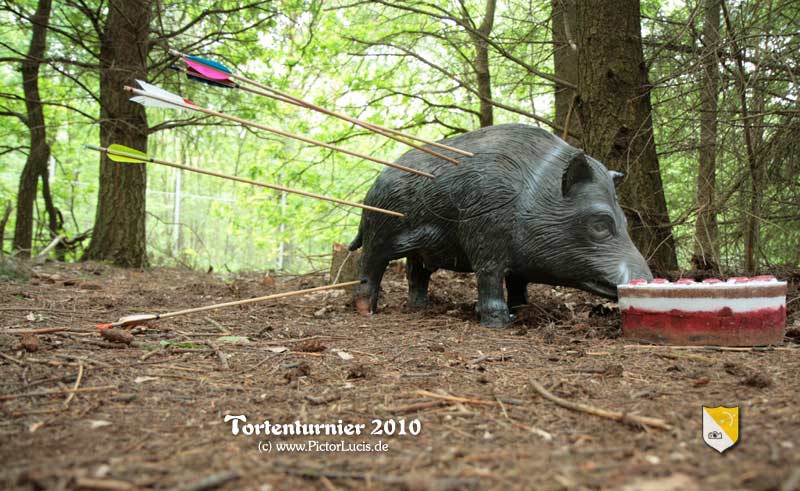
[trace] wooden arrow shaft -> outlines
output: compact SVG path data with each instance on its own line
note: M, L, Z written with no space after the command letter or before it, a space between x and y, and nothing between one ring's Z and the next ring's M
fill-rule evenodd
M436 178L432 174L405 166L366 155L322 142L291 133L237 117L195 105L186 105L185 108L242 124L307 143L343 153L408 172L414 174L430 178ZM150 93L126 85L124 89L137 95L148 97L155 100L174 104L174 102Z
M193 308L162 314L153 315L151 320L158 320L185 315L222 308L284 298L322 291L349 287L359 285L361 281L351 281L347 282L306 289L287 292L248 299L217 304ZM111 323L111 327L120 327L126 324L123 322Z
M436 142L431 141L390 128L352 118L309 102L242 76L232 73L228 73L229 77L265 90L280 97L282 100L306 107L328 115L336 117L379 133L413 147L449 161L455 165L458 165L458 161L450 158L443 155L396 138L385 133L387 133L419 142L445 150L451 151L464 156L473 156L474 154L470 152ZM178 51L173 49L169 49L169 53L186 59L187 55ZM248 89L240 86L239 88L253 92L252 89Z
M273 89L265 90L260 90L241 85L237 85L239 89L253 94L271 98L279 101L291 103L291 104L309 109L344 120L391 139L416 149L447 161L455 165L459 165L459 161L434 150L420 146L405 140L387 129L332 111Z
M103 147L89 147L100 151L124 157L139 159L143 161L171 167L197 173L221 178L253 185L299 195L350 206L356 207L376 212L399 217L405 217L402 213L331 197L277 185L265 183L248 179L175 163L154 158L147 156L144 157Z
M398 138L399 137L405 138L416 141L445 150L454 152L464 156L474 156L473 153L453 147L424 139L386 127L356 119L336 112L295 97L289 94L236 74L230 74L231 78L247 84L249 84L274 94L284 99L294 101L294 103L314 110L358 125L418 149L449 161L455 165L458 165L458 161L437 152L423 148Z

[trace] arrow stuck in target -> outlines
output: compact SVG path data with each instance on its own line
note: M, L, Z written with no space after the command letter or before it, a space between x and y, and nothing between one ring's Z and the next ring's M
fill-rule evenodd
M432 174L405 166L359 153L340 147L308 138L237 117L202 107L195 104L187 99L143 81L137 79L140 89L128 86L123 88L136 95L131 100L145 106L163 108L195 111L235 122L243 125L252 127L293 139L374 162L410 173L430 178L436 177Z
M120 163L152 163L230 180L312 198L360 208L371 211L399 217L405 217L402 213L358 203L308 192L274 184L270 184L189 166L153 158L138 150L118 144L113 144L106 148L92 145L85 145L86 148L107 154L111 160Z

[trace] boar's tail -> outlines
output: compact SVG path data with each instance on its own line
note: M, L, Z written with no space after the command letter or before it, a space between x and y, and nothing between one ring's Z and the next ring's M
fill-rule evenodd
M348 248L350 251L354 251L360 248L361 247L363 242L362 237L362 233L360 229L357 235L351 243L349 244Z

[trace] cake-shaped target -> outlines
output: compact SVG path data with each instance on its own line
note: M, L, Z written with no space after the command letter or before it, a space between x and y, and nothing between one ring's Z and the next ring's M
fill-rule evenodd
M751 278L737 277L726 280L709 279L699 282L689 279L683 279L673 282L663 279L645 280L632 280L627 284L618 286L619 303L624 336L630 339L649 343L681 345L749 346L772 345L782 343L786 316L786 299L787 283L770 276L758 276Z

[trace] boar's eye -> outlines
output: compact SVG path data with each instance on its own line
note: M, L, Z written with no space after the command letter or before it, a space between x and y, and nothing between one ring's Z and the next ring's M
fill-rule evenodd
M594 239L599 240L607 239L615 235L616 231L615 223L613 217L606 213L593 214L589 223L589 232Z

